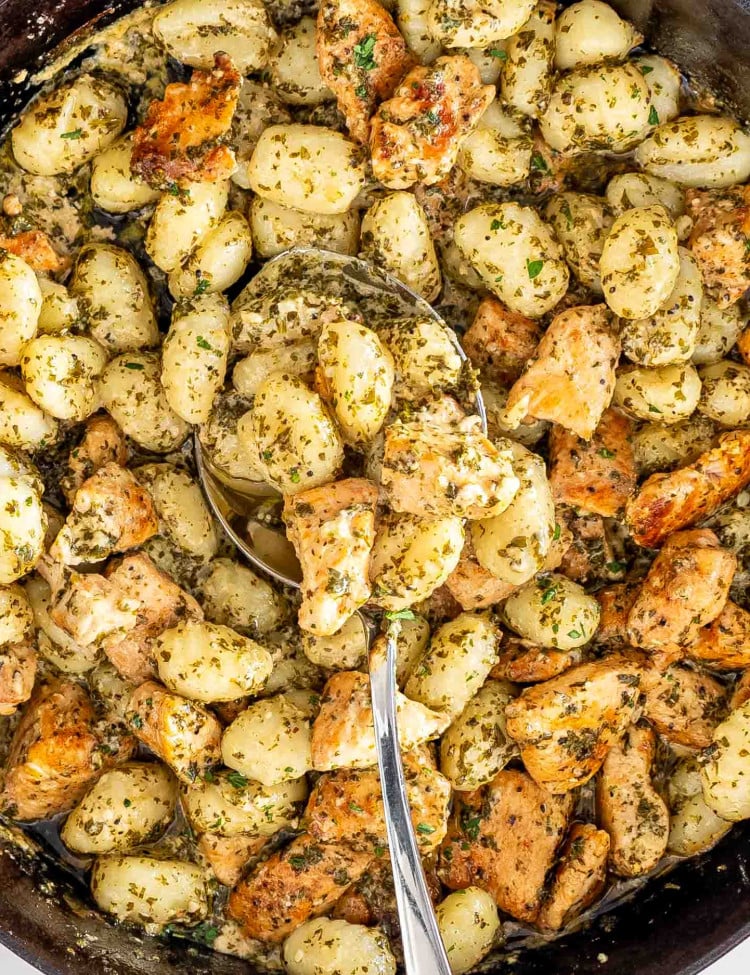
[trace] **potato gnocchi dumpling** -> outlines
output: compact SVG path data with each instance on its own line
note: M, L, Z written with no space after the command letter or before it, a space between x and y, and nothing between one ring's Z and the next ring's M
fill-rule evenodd
M626 367L618 372L613 402L634 417L667 425L678 423L690 417L697 407L700 399L702 384L697 370L689 362L652 368Z
M133 148L133 134L129 133L93 157L91 166L90 193L97 206L110 213L121 214L140 209L158 200L161 193L131 173L131 160Z
M314 246L342 254L356 254L360 236L360 216L357 210L351 209L343 213L329 214L310 213L274 202L257 195L250 204L249 217L255 254L262 259L270 258L292 247Z
M19 363L23 345L35 335L42 307L42 294L38 280L29 264L14 254L0 250L0 323L2 330L0 337L0 365L16 367Z
M599 622L600 610L597 601L585 592L582 587L559 573L551 573L527 583L512 594L505 603L504 614L509 626L523 638L543 646L566 650L585 645L593 638Z
M177 784L170 772L163 765L135 763L105 772L67 817L61 833L61 838L67 847L75 853L87 855L96 854L127 853L147 842L154 842L172 821L177 801Z
M358 147L337 131L323 126L293 124L270 126L263 130L247 167L247 178L250 188L262 198L286 206L314 214L330 215L345 213L364 184L365 174Z
M746 181L750 175L750 137L732 118L710 115L696 115L677 118L661 125L635 149L635 159L638 165L649 174L679 183L684 186L707 187L723 187Z
M746 762L748 739L750 732L750 701L746 701L731 712L727 718L716 727L711 748L707 751L705 764L701 764L701 779L704 799L709 808L718 816L726 821L735 822L750 817L750 778Z
M701 413L724 427L734 429L750 425L750 367L728 360L723 360L716 363L704 366L699 373L702 386L698 409Z
M223 625L199 621L187 621L164 631L155 643L155 652L160 679L169 689L189 699L209 703L235 700L258 692L263 686L272 669L272 659L267 650L254 641Z
M505 708L514 696L511 685L503 681L487 680L475 695L469 701L444 734L440 743L440 768L455 790L470 792L491 781L495 776L516 754L517 748L505 731ZM416 673L420 669L417 662Z
M208 897L205 878L200 866L181 860L160 859L142 855L110 855L98 858L92 870L91 889L95 903L104 912L112 915L119 921L144 924L158 930L171 923L195 924L208 915Z
M439 904L436 909L439 930L445 946L452 973L458 975L471 970L502 940L502 927L495 902L491 895L478 887L469 887L464 890L452 893Z
M108 244L95 243L87 245L79 251L69 286L87 323L91 335L112 355L158 345L160 336L147 280L141 268L128 251Z
M361 228L361 244L363 255L372 262L393 274L428 301L434 301L441 289L441 272L428 222L423 209L413 194L400 191L391 193L376 202L364 215Z
M82 421L99 407L99 390L96 380L101 374L107 362L107 353L95 339L81 335L44 335L33 339L24 346L21 361L21 371L27 393L35 403L51 416L63 420Z
M567 192L556 194L550 201L545 210L545 216L550 222L563 248L566 261L578 280L593 291L601 295L602 289L599 271L599 263L604 245L613 223L613 218L605 201L595 196Z
M158 354L138 352L121 355L110 361L102 372L99 383L99 389L102 405L118 424L124 433L145 449L160 453L166 453L177 448L188 437L189 425L170 406L161 382L162 363Z
M520 122L502 109L496 99L487 108L474 129L462 142L458 157L458 165L466 175L478 181L498 186L512 186L523 182L529 173L532 150L532 139Z
M267 65L276 36L263 3L258 0L228 0L219 8L209 0L174 0L159 8L153 21L153 34L177 60L194 67L208 69L213 68L215 51L220 50L229 55L242 74L251 74Z
M47 518L37 489L26 478L0 477L0 585L7 585L21 578L32 569L42 554L47 524Z
M541 0L535 7L523 28L510 38L504 51L505 57L496 59L501 61L500 89L503 102L510 108L532 118L539 118L546 108L552 89L555 52L555 4L547 0Z
M173 270L169 277L169 290L176 299L187 299L204 294L214 294L226 291L243 275L252 255L252 235L247 221L243 215L233 210L224 215L219 223L202 238L195 249L179 268Z
M614 222L604 243L599 265L603 297L609 306L620 318L635 319L651 317L669 300L680 273L680 262L677 233L666 211L660 206L628 209Z
M560 71L567 71L578 67L609 61L621 61L643 38L630 23L622 19L610 5L599 0L580 0L560 12L555 25L555 67Z
M513 203L500 204L486 204L473 209L458 220L454 229L455 240L461 253L478 272L485 286L496 295L513 311L534 318L541 317L557 304L567 289L569 276L560 247L549 228L532 208Z
M199 779L182 789L181 801L186 815L192 827L198 832L228 838L243 836L256 837L270 837L283 828L293 828L298 824L300 804L307 798L308 789L304 778L285 782L269 787L250 781L236 771L222 769L207 778Z
M301 924L284 942L283 955L288 975L396 975L396 963L384 934L377 929L351 924L344 920L332 920L325 917Z
M17 163L30 173L45 176L71 173L113 142L124 129L127 119L127 102L120 87L105 79L91 74L81 74L73 81L62 85L32 104L11 133L12 152Z
M225 764L248 778L265 786L273 786L283 782L299 779L313 769L311 749L311 725L305 713L289 698L281 694L254 703L245 709L225 731L222 740L222 757Z
M725 308L720 307L709 294L705 294L701 307L700 321L692 361L696 365L705 365L720 362L735 344L745 324L744 318L737 303Z
M179 185L175 183L171 189L163 193L154 210L145 238L145 248L149 258L164 272L175 272L190 256L194 249L219 222L227 203L229 190L228 181L212 182L192 182Z

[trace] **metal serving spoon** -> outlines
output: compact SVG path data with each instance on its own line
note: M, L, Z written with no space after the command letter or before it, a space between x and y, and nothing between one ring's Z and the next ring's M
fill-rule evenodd
M370 652L379 629L380 614L365 606L357 613L365 630L376 745L387 832L407 975L452 975L426 883L412 822L399 744L396 704L396 641L400 626L398 619L391 620L387 629L384 654ZM454 333L428 303L393 277L362 260L312 248L301 248L286 252L268 262L247 288L258 297L285 281L290 288L306 288L355 302L367 320L423 316L434 318L452 337L461 360L468 361ZM212 463L209 455L196 434L195 451L198 474L209 505L230 540L252 564L281 583L299 589L302 575L292 547L285 537L280 517L282 497L265 483L226 478ZM486 433L486 417L480 392L472 387L472 404Z

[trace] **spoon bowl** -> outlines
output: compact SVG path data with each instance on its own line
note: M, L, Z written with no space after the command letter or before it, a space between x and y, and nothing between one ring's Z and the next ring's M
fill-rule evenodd
M384 652L373 652L373 642L382 625L382 613L367 606L358 612L367 640L372 707L382 794L407 975L450 975L451 971L427 887L412 821L399 745L396 703L396 640L400 623L388 615ZM438 322L451 338L464 367L463 404L479 416L484 433L487 429L484 405L474 374L453 330L427 302L394 277L360 259L313 248L299 248L284 253L269 261L243 292L238 301L257 298L288 283L289 288L309 290L355 304L367 324L404 317L429 317ZM273 487L262 482L227 477L218 470L197 434L194 441L197 471L210 508L230 540L253 566L283 585L300 589L302 573L292 546L286 538L281 517L283 498Z

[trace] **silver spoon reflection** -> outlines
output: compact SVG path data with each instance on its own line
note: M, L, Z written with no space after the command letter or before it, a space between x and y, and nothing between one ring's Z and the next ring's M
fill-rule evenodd
M373 642L380 629L381 613L364 606L358 613L366 634L373 716L386 825L407 975L452 975L425 880L410 813L399 742L396 706L396 640L400 623L396 620L389 621L383 653L372 652ZM291 288L303 288L307 282L317 292L352 299L365 314L365 320L399 317L432 317L453 337L457 353L465 363L467 359L454 333L431 306L399 281L362 260L312 248L301 248L286 252L268 262L247 287L258 296L287 279ZM266 483L227 477L216 467L196 434L195 453L199 477L209 505L230 540L251 564L282 584L299 589L302 573L291 543L286 538L281 518L282 496ZM486 433L486 418L481 394L473 388L471 404Z

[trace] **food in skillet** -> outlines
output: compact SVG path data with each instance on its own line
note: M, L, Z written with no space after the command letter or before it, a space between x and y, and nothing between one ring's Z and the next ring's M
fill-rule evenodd
M400 953L361 627L354 611L369 602L398 624L398 716L413 821L452 968L465 973L517 931L554 935L594 910L606 889L707 849L750 812L750 330L747 325L750 137L737 121L687 94L677 65L639 48L641 34L600 0L507 2L323 0L316 15L258 0L176 0L137 11L85 44L10 131L0 170L0 717L2 815L26 825L54 819L64 848L87 865L95 904L117 921L190 938L290 975L394 973ZM302 568L302 593L285 592L240 563L211 517L192 469L190 438L196 432L222 480L267 481L281 494L280 520ZM263 262L298 244L366 257L428 300L459 330L469 367L442 326L354 292L334 274ZM487 436L472 410L478 382L488 410Z

